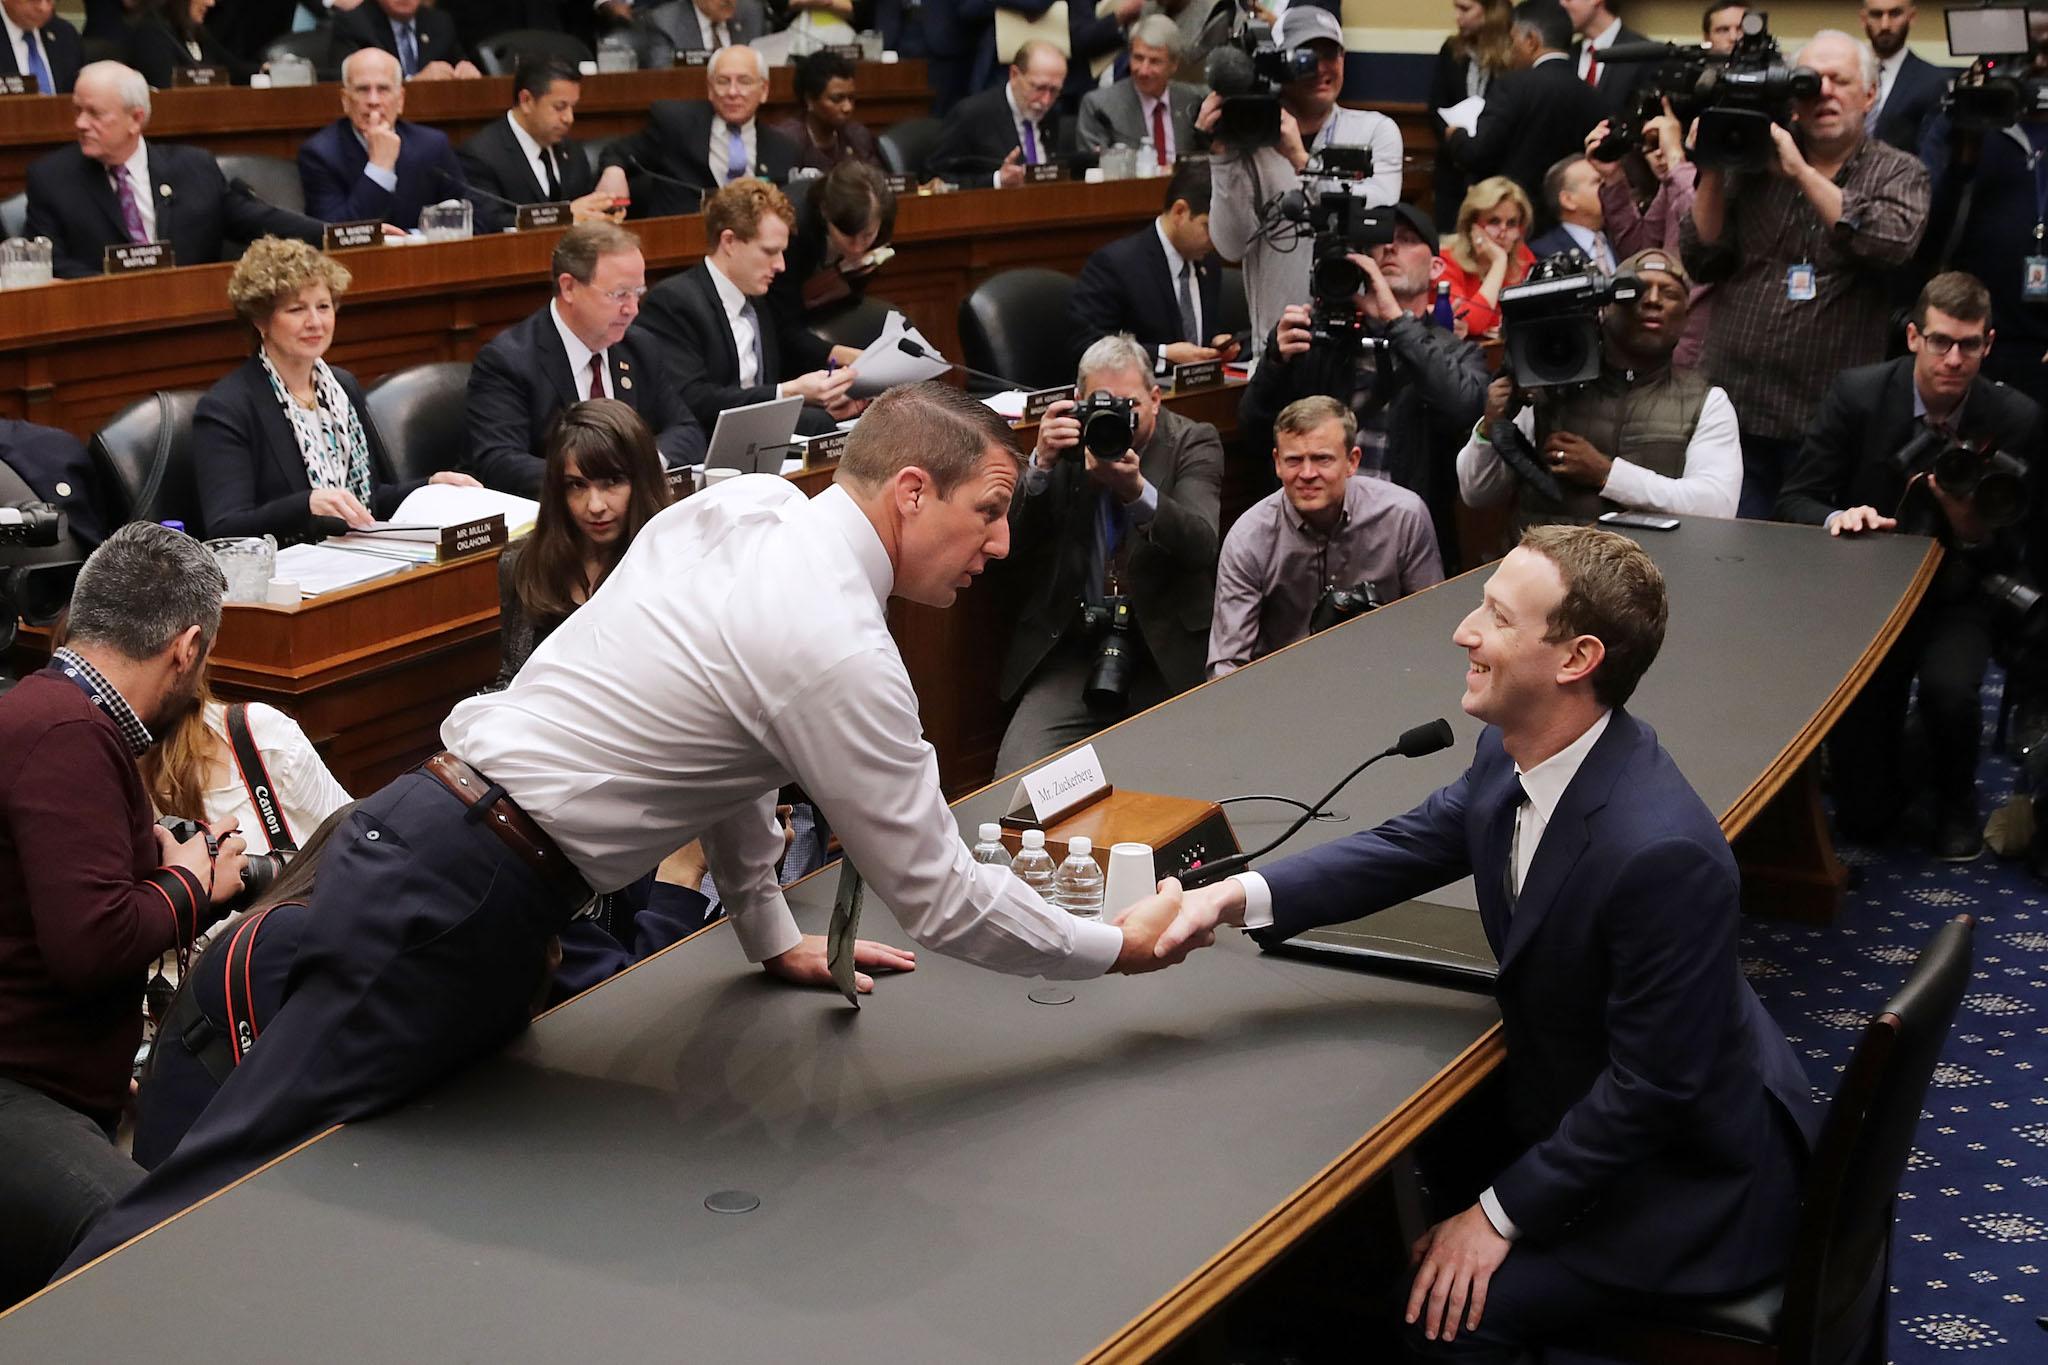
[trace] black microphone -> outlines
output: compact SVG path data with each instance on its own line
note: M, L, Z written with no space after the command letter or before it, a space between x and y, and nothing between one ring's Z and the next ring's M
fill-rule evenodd
M950 361L936 352L920 345L915 339L905 336L896 343L900 351L915 358L936 361L961 371L973 377L1000 385L1004 388L1032 392L1032 386L1020 383L1000 375L975 369L960 363Z
M1449 722L1440 719L1404 731L1392 746L1370 757L1351 771L1279 836L1253 852L1237 854L1205 863L1182 874L1180 880L1184 891L1208 885L1243 868L1288 840L1312 819L1319 815L1349 782L1376 762L1391 756L1410 758L1425 756L1450 747L1455 741Z
M476 196L510 208L515 211L524 206L517 201L480 188L461 179L442 168L436 166L435 171L438 178L445 183L461 191L464 196Z
M700 212L707 192L703 188L692 185L676 177L647 168L636 156L626 155L623 163L630 169L652 180L690 192L696 196L695 204L688 212Z
M1221 45L1209 52L1205 68L1206 83L1218 94L1226 98L1250 92L1255 82L1255 71L1251 57L1239 47L1232 45Z

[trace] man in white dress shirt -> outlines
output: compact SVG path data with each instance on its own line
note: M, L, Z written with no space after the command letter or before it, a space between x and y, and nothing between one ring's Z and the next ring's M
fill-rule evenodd
M80 1245L74 1266L123 1242L330 1125L392 1107L505 1041L524 1026L548 941L594 893L625 887L693 838L700 839L742 951L771 974L800 985L829 985L826 940L799 929L775 876L784 843L774 810L780 786L799 782L818 805L874 892L918 943L999 972L1070 980L1147 970L1178 959L1155 954L1155 938L1180 907L1175 882L1112 925L1057 911L1003 870L975 864L946 805L911 683L886 624L890 597L942 608L1009 544L1008 511L1021 464L1002 421L955 388L929 383L895 389L874 403L850 439L832 488L810 501L780 478L744 476L668 509L648 524L599 592L542 643L508 689L460 703L441 731L449 750L366 799L329 841L305 942L284 1004L178 1149ZM871 971L911 971L913 953L863 940L855 948L859 990L872 990Z

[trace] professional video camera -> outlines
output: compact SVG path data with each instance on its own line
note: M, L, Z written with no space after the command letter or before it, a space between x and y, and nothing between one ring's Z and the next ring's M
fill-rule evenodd
M1972 59L1970 66L1953 79L1941 105L1953 128L1968 132L1994 132L2010 126L2027 116L2048 111L2048 87L2032 69L2030 55L2033 44L2026 7L1987 7L1945 10L1949 55Z
M19 619L42 625L54 620L69 600L71 589L84 555L68 534L63 510L39 498L33 488L10 466L0 461L0 652L11 646ZM0 673L0 690L9 680Z
M1892 456L1895 467L1909 481L1909 499L1922 477L1930 473L1946 495L1968 503L1987 526L2004 527L2018 523L2027 512L2027 465L2017 457L1984 444L1968 442L1931 428L1923 428ZM1920 520L1926 524L1916 528L1928 533L1935 529L1933 508L1926 509L1917 519L1903 504L1900 510L1901 521Z
M1752 10L1743 18L1743 34L1726 55L1695 46L1666 43L1614 43L1600 55L1605 62L1655 62L1663 65L1648 83L1656 100L1638 103L1632 111L1632 135L1639 143L1642 124L1661 111L1661 99L1669 97L1682 122L1696 121L1691 158L1703 169L1763 169L1777 158L1770 125L1788 123L1792 99L1817 97L1821 87L1819 75L1809 68L1785 66L1779 44L1769 33L1767 13ZM1617 160L1626 146L1608 156L1603 143L1601 160Z
M1213 140L1232 150L1248 151L1277 145L1280 139L1280 88L1314 70L1315 58L1307 48L1283 51L1274 43L1270 26L1252 19L1252 5L1241 0L1230 38L1210 52L1205 65L1206 84L1221 97L1221 114L1211 134Z
M1332 585L1325 588L1312 610L1307 629L1310 636L1331 627L1385 605L1373 580L1365 579L1348 588Z
M1501 291L1502 339L1508 366L1518 388L1526 391L1553 390L1587 383L1599 376L1602 366L1601 312L1611 302L1631 303L1640 293L1640 279L1626 272L1607 278L1574 249L1538 261L1522 283Z
M1277 225L1290 224L1313 239L1310 278L1313 341L1320 344L1347 344L1360 341L1365 333L1354 304L1355 297L1365 286L1365 275L1348 257L1393 242L1397 217L1392 206L1367 206L1358 190L1374 173L1369 148L1334 144L1315 151L1302 171L1303 187L1280 196L1273 212Z

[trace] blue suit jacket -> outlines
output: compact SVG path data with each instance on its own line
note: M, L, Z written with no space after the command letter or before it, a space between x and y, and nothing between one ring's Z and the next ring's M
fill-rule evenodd
M422 208L449 199L467 199L467 186L456 154L446 135L437 129L400 119L395 126L401 140L396 189L388 192L364 175L368 153L345 117L313 134L301 147L297 156L309 215L328 223L376 219L410 230L417 227Z
M1525 1150L1493 1179L1496 1198L1524 1237L1600 1284L1670 1293L1729 1293L1780 1272L1796 1221L1800 1170L1820 1121L1800 1062L1741 974L1736 954L1740 876L1720 828L1646 725L1618 710L1559 802L1511 911L1505 881L1518 782L1497 730L1485 730L1466 773L1408 814L1267 868L1279 936L1358 917L1472 874L1485 931L1501 966L1496 988L1506 1036L1509 1120Z

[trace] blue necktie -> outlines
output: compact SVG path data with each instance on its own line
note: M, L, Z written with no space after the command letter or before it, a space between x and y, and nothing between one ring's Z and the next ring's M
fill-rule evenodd
M398 26L396 33L402 72L405 77L409 78L417 74L419 67L419 58L414 25L409 21Z
M58 93L44 57L39 30L27 30L24 35L28 58L29 73L38 83L41 93L49 95Z
M728 123L729 140L727 152L728 163L726 177L728 184L746 175L748 169L746 149L740 125Z

